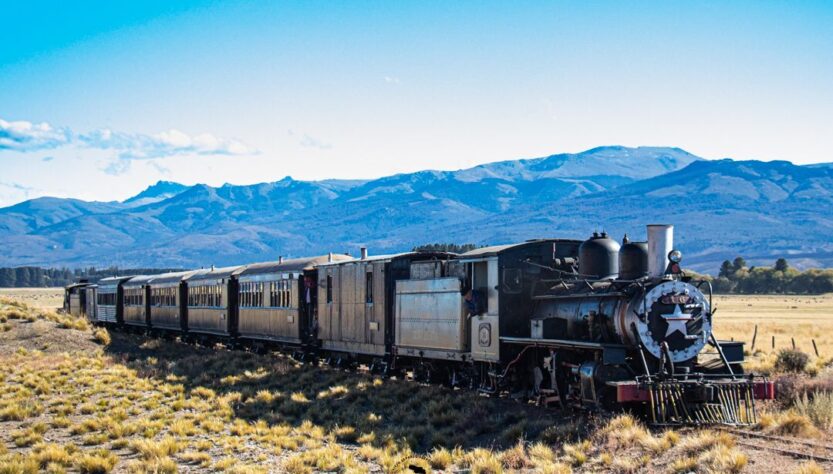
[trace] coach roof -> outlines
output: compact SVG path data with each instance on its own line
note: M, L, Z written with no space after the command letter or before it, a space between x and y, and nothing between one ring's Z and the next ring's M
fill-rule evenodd
M238 274L242 276L244 275L267 274L289 272L299 272L312 269L316 266L330 262L330 255L321 255L323 256L305 257L268 262L257 263L248 265ZM354 260L351 256L335 254L332 257L333 263Z
M138 275L132 277L123 284L124 287L133 287L142 286L148 284L152 279L156 277L156 275Z
M232 266L200 271L195 273L183 279L190 283L195 281L225 279L238 274L247 267L244 265L240 265L236 266Z

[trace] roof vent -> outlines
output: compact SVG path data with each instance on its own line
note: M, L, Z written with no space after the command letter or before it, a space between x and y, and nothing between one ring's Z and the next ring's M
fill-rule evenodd
M278 261L279 264L282 264L284 260L284 257L283 256L279 256Z
M368 252L366 247L361 247L360 249L361 259L364 260L368 258Z

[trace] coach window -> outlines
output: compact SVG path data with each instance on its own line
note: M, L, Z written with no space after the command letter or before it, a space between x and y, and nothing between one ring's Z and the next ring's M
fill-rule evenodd
M366 303L373 303L373 272L367 272L366 275L366 287L365 285Z
M327 281L326 292L327 290L326 299L327 303L332 303L333 301L333 280L331 275L327 275Z

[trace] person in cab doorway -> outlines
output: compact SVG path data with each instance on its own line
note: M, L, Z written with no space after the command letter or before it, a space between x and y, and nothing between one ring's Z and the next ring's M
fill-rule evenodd
M482 314L484 311L483 296L481 291L473 289L467 286L463 288L464 302L468 312L468 318Z

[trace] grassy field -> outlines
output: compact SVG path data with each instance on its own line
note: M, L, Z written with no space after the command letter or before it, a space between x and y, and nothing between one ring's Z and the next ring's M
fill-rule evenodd
M62 288L0 288L0 297L3 296L15 299L37 308L52 309L59 309L63 304L64 292Z
M815 351L813 345L815 340L822 365L833 358L833 294L817 296L793 296L787 295L773 296L720 295L715 298L715 330L718 338L745 341L748 352L753 353L750 357L750 366L756 367L765 366L772 361L775 353L782 349L792 348L793 340L796 348L811 355L815 363ZM757 325L757 335L754 352L751 343ZM772 342L775 337L774 349Z
M270 472L407 472L422 469L426 472L659 472L820 472L833 466L813 466L794 459L738 445L731 435L705 430L649 430L627 414L613 417L579 416L435 386L301 364L280 354L258 354L215 347L202 347L91 328L84 321L0 297L0 474L38 472L218 472L247 473ZM773 412L761 428L777 433L820 437L831 431L814 428L804 415L790 414L807 432L784 431L780 413Z

